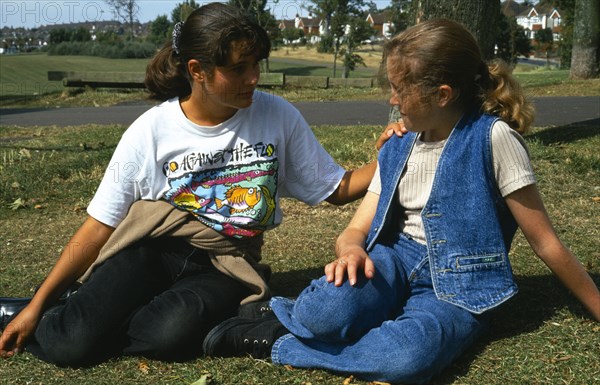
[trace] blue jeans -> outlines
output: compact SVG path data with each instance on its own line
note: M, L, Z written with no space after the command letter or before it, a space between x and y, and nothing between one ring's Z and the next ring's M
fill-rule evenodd
M201 348L204 337L214 326L237 313L240 301L251 292L244 285L216 270L205 252L177 239L160 239L142 243L125 250L111 258L95 269L91 276L65 304L48 309L42 317L36 330L35 339L26 349L43 360L59 365L74 366L86 366L95 364L115 355L139 355L167 361L181 361L194 358L202 353Z
M375 277L369 280L362 276L354 287L345 282L340 288L326 282L324 277L311 283L295 301L279 297L271 299L271 305L278 318L291 333L277 340L272 349L272 359L274 363L307 368L320 368L342 373L353 374L365 380L408 383L424 383L445 368L472 344L487 328L486 316L476 315L456 306L437 299L433 288L426 247L400 234L398 239L387 245L376 245L370 255L376 267Z

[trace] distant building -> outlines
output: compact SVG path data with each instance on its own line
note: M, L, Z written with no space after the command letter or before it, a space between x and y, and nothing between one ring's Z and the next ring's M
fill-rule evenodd
M93 22L86 22L62 24L56 24L44 25L36 28L28 29L20 27L17 28L4 26L0 30L0 40L2 40L2 46L4 54L11 53L25 52L38 49L48 45L51 31L57 29L65 29L69 30L83 28L89 31L93 41L97 39L98 34L103 33L114 32L120 35L124 34L128 30L128 26L116 21L95 21ZM140 23L134 23L134 35L137 37L143 37L148 35L151 27L151 22L142 24Z
M281 20L279 23L279 29L283 31L284 30L293 28L302 30L307 41L314 44L318 42L326 33L326 26L324 20L310 15L307 17L301 17L298 14L293 20ZM391 37L393 32L393 24L391 21L389 12L372 13L368 13L366 20L377 32L373 38L376 41ZM345 33L349 32L350 27L348 24L345 29Z
M514 17L519 25L523 27L529 39L534 40L536 31L548 28L552 30L553 36L553 40L557 41L562 39L562 21L561 12L558 8L551 5L537 4L539 5L524 5L511 0L507 0L501 4L501 11L508 17Z
M279 23L279 28L281 31L294 28L302 30L304 34L305 39L309 42L313 44L319 42L321 38L326 33L325 22L309 13L309 17L301 17L298 15L292 20L281 20Z
M388 39L392 37L394 26L393 22L391 20L391 13L387 11L376 13L369 13L366 20L377 32L373 39L378 40L383 38Z

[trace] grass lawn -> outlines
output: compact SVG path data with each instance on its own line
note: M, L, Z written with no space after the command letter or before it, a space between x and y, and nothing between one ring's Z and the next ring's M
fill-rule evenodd
M0 296L31 296L34 288L45 277L68 238L86 217L85 208L101 178L113 150L124 128L117 126L78 126L65 128L49 127L27 128L0 126ZM438 384L600 384L600 325L589 319L580 305L557 281L531 251L519 233L514 242L511 256L520 293L494 314L494 327L486 337L433 382ZM575 253L600 285L600 137L599 127L583 124L538 129L526 137L543 196L549 212L562 239ZM186 363L167 363L138 358L118 358L93 368L79 369L58 368L41 362L26 353L13 359L0 361L0 383L23 384L190 384L208 374L212 377L210 384L228 385L233 384L364 385L368 383L317 370L303 370L272 365L268 360L236 359L200 359ZM285 199L282 205L287 218L282 225L266 235L264 261L273 266L274 274L271 284L276 295L294 296L312 279L321 275L324 264L332 259L334 239L350 220L357 204L340 208L325 204L310 207ZM354 168L374 158L374 136L379 133L380 126L336 127L315 127L315 134L337 161L348 168Z
M63 128L53 127L0 127L0 296L29 296L49 271L62 248L86 216L85 209L97 186L124 127L90 125ZM518 233L511 253L514 271L521 292L494 314L495 322L490 334L435 380L433 384L600 384L600 325L590 320L579 304L558 282L533 254L522 235ZM570 126L539 128L526 137L546 206L561 238L575 252L600 286L600 153L600 133L596 124L576 124ZM79 369L55 368L25 354L9 360L0 360L0 384L191 384L205 375L211 375L210 384L228 385L232 384L365 385L369 383L316 370L300 370L251 359L200 359L186 363L167 363L137 358L118 358L93 368ZM332 259L334 239L350 220L357 203L340 208L325 204L310 207L285 199L282 203L286 218L281 226L267 234L263 258L274 270L271 286L276 295L295 296L311 279L321 276L323 265ZM59 82L47 82L47 70L144 71L148 60L121 60L79 57L55 57L43 55L0 56L0 106L42 107L104 105L144 98L144 92L123 90L64 90ZM381 128L368 126L344 127L315 127L316 135L338 162L348 168L355 168L375 158L374 137ZM582 82L569 80L567 71L518 68L515 73L530 96L600 96L600 79ZM302 48L295 50L274 52L270 70L294 74L326 75L332 64ZM386 99L386 94L377 89L363 90L356 89L307 91L287 89L276 92L293 101L307 100ZM378 56L368 50L363 53L368 64L361 74L375 73Z
M95 57L75 56L49 56L45 54L25 54L23 55L0 55L0 107L18 107L47 108L77 106L107 106L119 103L145 99L147 95L144 91L123 89L100 89L94 90L63 87L61 82L47 80L47 71L77 71L144 72L149 59L107 59ZM600 95L600 79L581 81L570 80L568 70L551 70L530 66L519 65L515 70L515 75L521 82L530 96L581 96ZM304 47L294 49L281 49L273 51L270 66L271 72L281 72L291 75L309 75L332 76L332 56L315 52ZM387 92L376 87L371 89L348 88L339 88L312 90L297 88L274 89L270 91L282 96L293 102L300 101L367 100L387 100ZM381 52L366 48L359 53L365 58L367 67L359 67L349 76L354 77L366 77L377 76ZM341 76L341 65L338 61L338 77Z

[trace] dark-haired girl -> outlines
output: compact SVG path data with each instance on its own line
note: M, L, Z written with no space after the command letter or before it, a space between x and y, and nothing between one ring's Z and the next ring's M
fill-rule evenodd
M325 201L339 205L363 196L376 167L371 164L353 172L345 172L323 149L297 110L281 98L256 91L260 61L270 54L270 41L265 31L234 7L213 2L194 11L184 23L176 24L172 42L167 43L147 67L146 84L153 97L164 102L141 115L125 132L116 149L97 192L88 207L89 217L74 235L32 300L15 312L0 338L0 355L8 357L24 348L53 364L70 366L89 365L118 354L139 355L165 360L185 360L201 355L203 338L214 325L235 314L240 303L268 297L267 269L258 264L263 233L281 222L279 197L293 197L312 205ZM66 299L57 300L78 278L85 283Z

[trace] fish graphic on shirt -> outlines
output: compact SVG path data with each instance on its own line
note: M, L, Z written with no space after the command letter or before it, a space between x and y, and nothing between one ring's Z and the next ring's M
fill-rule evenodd
M258 169L245 172L239 173L224 174L216 177L217 178L206 177L199 181L192 181L191 185L193 189L200 187L207 189L213 186L223 185L230 186L234 183L246 181L250 181L254 179L266 176L273 176L276 171L274 168L268 168L270 169L262 170Z
M195 195L189 188L185 187L177 190L177 195L172 198L173 204L179 208L191 211L196 211L201 210L211 203L212 200L210 198L206 198Z
M260 189L253 187L246 188L239 186L234 186L226 191L225 195L226 199L222 200L215 197L215 203L218 210L224 206L228 206L230 214L234 214L247 211L253 209L261 199L261 193Z

